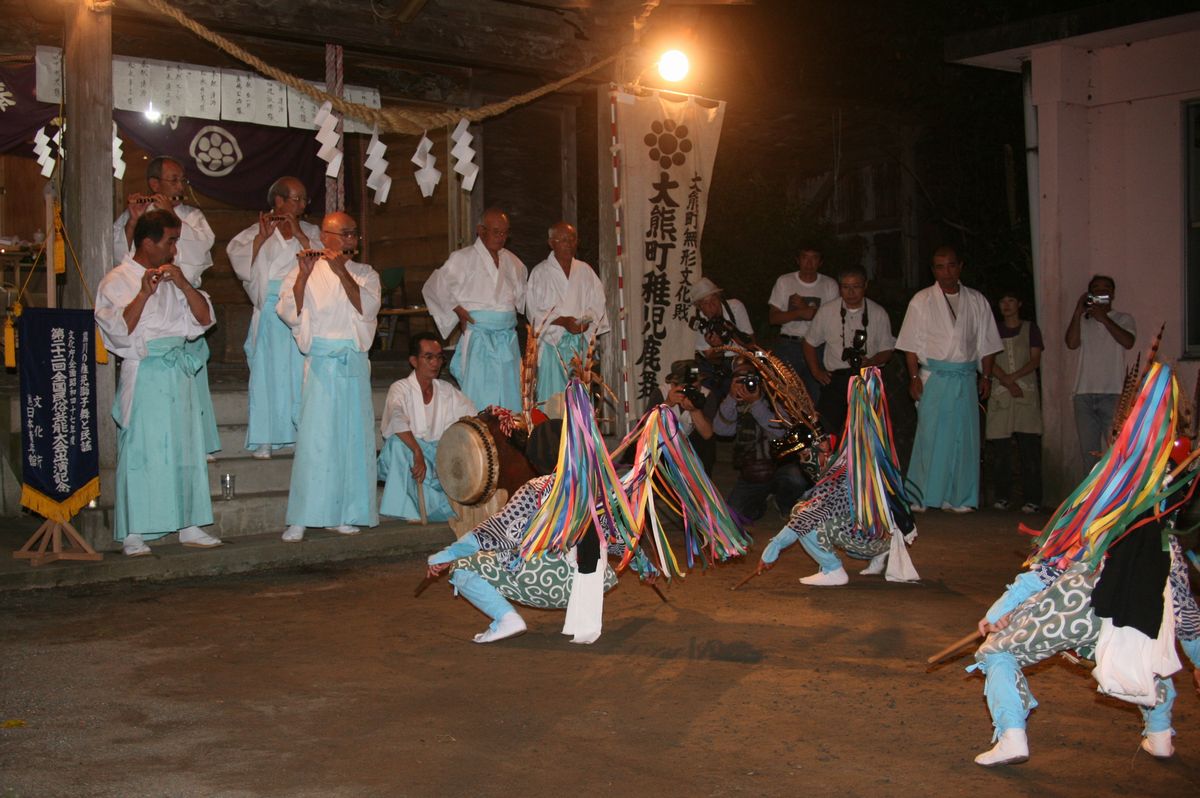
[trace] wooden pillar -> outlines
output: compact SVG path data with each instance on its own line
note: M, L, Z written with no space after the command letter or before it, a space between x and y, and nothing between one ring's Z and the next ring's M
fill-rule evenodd
M568 106L561 109L560 126L560 141L562 200L562 219L578 227L577 130L577 114L575 106Z
M80 262L89 291L93 297L100 280L114 265L112 226L114 220L112 150L113 121L111 17L108 10L94 11L83 0L64 6L64 88L67 125L64 135L65 154L62 199L66 231ZM102 468L116 466L116 429L107 419L115 393L115 365L110 357L109 365L97 365L96 392L100 460ZM68 248L64 307L80 308L92 306L73 266ZM106 493L113 487L104 485Z
M603 430L606 435L624 436L628 425L628 415L625 410L624 372L622 366L622 338L623 322L620 316L620 303L617 290L618 282L616 228L616 210L614 206L614 183L612 146L613 136L612 111L608 85L602 84L596 88L597 119L596 156L598 203L598 257L597 272L603 284L608 287L607 298L607 309L612 329L601 352L601 373L605 382L617 395L616 405L611 413L605 413L615 421L612 426Z
M326 177L326 213L345 210L344 191L345 161L347 147L344 131L344 118L337 113L339 121L336 129L341 138L343 160L336 177ZM326 89L329 94L338 97L343 97L343 48L339 45L326 44Z

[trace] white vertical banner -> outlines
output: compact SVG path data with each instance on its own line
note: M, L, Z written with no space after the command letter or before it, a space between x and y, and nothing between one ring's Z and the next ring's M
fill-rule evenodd
M692 314L690 288L701 276L700 245L713 167L726 103L664 92L647 92L637 95L617 89L614 100L619 157L617 202L620 210L622 240L618 251L624 278L624 298L628 316L626 324L628 356L624 376L633 421L642 413L653 390L661 384L674 361L694 357L694 333L687 324Z

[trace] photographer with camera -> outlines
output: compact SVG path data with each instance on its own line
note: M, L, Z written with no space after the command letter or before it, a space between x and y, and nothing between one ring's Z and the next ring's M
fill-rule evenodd
M1065 344L1069 350L1081 349L1073 398L1078 438L1085 471L1090 471L1107 447L1106 434L1111 424L1124 383L1124 351L1132 348L1136 339L1136 324L1130 315L1111 309L1116 285L1112 277L1095 274L1089 281L1088 291L1079 298L1065 335Z
M690 324L696 332L695 348L702 358L710 363L718 363L727 357L733 357L732 353L724 353L713 351L718 347L733 344L749 345L753 338L753 329L744 305L740 300L724 298L724 290L708 278L701 278L691 289L692 300L697 312Z
M713 430L717 435L734 437L733 464L740 474L726 501L730 508L750 521L756 521L765 514L767 498L773 494L780 513L786 518L795 503L812 484L795 461L779 462L771 457L769 442L787 433L787 424L775 420L775 413L765 397L762 381L754 366L743 360L735 364L729 393L721 402L713 422Z
M885 365L892 355L895 343L888 314L881 306L865 297L867 278L864 270L856 266L843 269L838 276L840 302L822 305L813 319L803 345L806 362L813 377L822 387L817 405L824 429L840 437L845 423L847 386L852 376L862 368ZM824 345L823 359L818 357L818 348Z
M650 395L650 405L667 404L675 414L683 430L705 469L710 475L715 461L716 451L711 420L703 411L709 399L701 385L701 369L696 360L682 360L673 362L664 384Z

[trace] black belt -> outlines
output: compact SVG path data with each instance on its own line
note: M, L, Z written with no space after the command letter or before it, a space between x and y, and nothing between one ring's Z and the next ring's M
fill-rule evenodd
M779 337L790 340L800 341L804 341L804 336L791 335L787 334L780 333Z

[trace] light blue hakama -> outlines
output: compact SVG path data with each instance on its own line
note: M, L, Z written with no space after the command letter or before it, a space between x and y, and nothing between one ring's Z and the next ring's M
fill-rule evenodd
M537 374L537 402L544 402L554 395L564 391L567 383L567 369L570 365L572 358L578 355L581 359L586 356L587 340L585 336L564 331L557 344L549 344L543 340L539 345L539 354Z
M909 494L913 501L930 508L978 506L980 429L976 381L976 363L929 360L923 366L932 373L924 386L918 413L918 425L907 475Z
M134 373L135 381L128 422L122 426L119 392L112 414L118 426L114 538L120 542L133 533L151 541L192 525L203 526L213 523L212 509L196 375L202 364L185 345L183 337L173 336L148 341L147 354ZM130 372L122 370L120 379L125 380Z
M286 517L286 524L313 527L331 527L341 525L374 526L378 524L375 494L377 480L369 361L365 352L358 351L353 340L314 338L308 357L297 428L297 436Z
M380 514L412 520L420 519L420 512L417 496L416 483L412 476L413 455L408 446L396 435L389 435L378 458L378 477L385 485L380 505ZM426 466L426 474L422 483L425 503L427 521L446 521L457 516L453 510L437 476L435 468L437 443L417 438L417 442L423 454Z
M275 450L296 442L296 420L299 410L303 377L304 359L288 326L275 312L281 280L273 280L268 283L267 293L259 314L257 330L249 333L244 347L250 370L249 393L249 420L245 443L246 448L252 450L267 444Z
M513 311L497 311L475 310L470 313L476 322L470 326L470 335L464 356L462 343L457 347L449 367L450 372L458 382L461 389L479 410L491 405L504 407L519 413L522 409L519 381L520 369L520 357L515 326L517 314Z
M204 452L211 453L219 451L221 447L209 385L207 363L210 357L210 349L204 335L194 340L185 342L184 347L188 354L199 362L200 366L195 378L197 398L204 439Z

